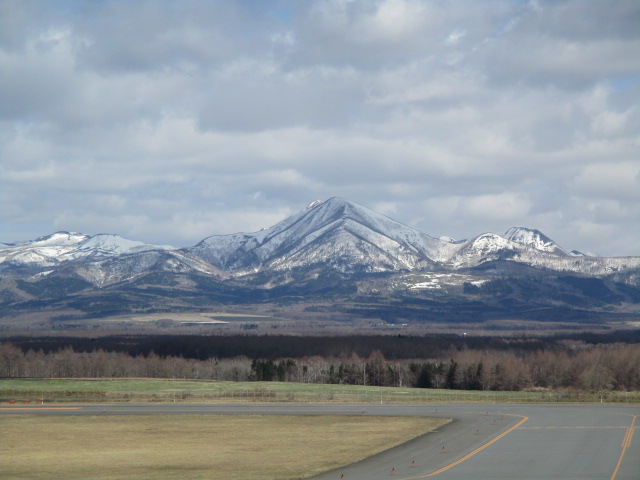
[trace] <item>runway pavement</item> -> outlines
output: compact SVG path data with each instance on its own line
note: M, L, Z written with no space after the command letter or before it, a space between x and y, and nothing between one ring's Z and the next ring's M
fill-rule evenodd
M28 405L0 406L0 414L65 415L211 414L220 415L356 415L423 416L453 418L452 422L431 433L352 465L316 476L312 480L373 480L378 479L413 480L431 477L446 480L471 479L587 479L640 480L640 441L636 434L640 424L640 405L499 405L493 404L417 405L321 405L275 404L244 405L130 404L92 405Z

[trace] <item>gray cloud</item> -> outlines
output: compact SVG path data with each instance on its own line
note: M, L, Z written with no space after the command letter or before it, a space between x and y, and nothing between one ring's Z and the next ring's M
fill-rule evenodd
M365 204L428 233L462 238L488 231L502 232L514 224L539 228L566 247L612 255L637 255L640 235L640 112L638 107L640 96L640 9L634 1L540 1L440 2L424 0L341 0L241 2L154 1L56 2L0 0L0 241L12 242L63 229L94 233L109 231L149 242L191 245L208 235L256 230L274 223L314 200L337 195Z

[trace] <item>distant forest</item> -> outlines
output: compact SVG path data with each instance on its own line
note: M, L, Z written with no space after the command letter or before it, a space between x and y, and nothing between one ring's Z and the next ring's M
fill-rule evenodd
M175 378L243 381L281 381L319 383L501 391L536 389L555 389L640 391L640 332L609 333L532 338L464 337L459 335L401 336L337 336L331 337L230 335L226 336L111 336L96 338L58 337L14 337L0 344L0 378L57 378L84 377L93 378L136 377Z

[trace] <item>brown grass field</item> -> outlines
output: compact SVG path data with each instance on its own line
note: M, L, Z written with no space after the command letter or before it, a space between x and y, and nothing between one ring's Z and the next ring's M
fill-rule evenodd
M276 480L299 479L353 462L392 447L436 428L448 420L404 417L284 416L145 415L141 416L5 416L0 418L0 478L7 479L175 479Z

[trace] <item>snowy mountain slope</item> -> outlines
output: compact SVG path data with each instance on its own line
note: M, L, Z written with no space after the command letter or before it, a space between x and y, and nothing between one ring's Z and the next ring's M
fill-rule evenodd
M340 198L334 197L324 202L316 201L300 212L269 228L256 233L209 237L187 251L221 268L244 274L269 268L284 269L320 263L336 258L349 259L353 268L363 267L371 271L422 268L433 263L433 258L438 258L442 245L450 242L431 237L364 207Z
M228 278L226 274L210 264L188 254L177 250L149 250L103 259L93 259L77 263L73 263L67 266L72 272L94 285L101 287L115 283L133 279L141 275L151 272L189 273L196 272L220 278Z
M632 271L640 268L640 257L604 257L588 256L575 251L569 253L538 230L521 227L510 228L503 236L489 233L481 235L464 244L449 261L455 269L475 266L495 260L504 260L544 269L566 273L576 273L589 276L610 276Z
M563 255L568 255L568 253L540 231L536 229L531 229L523 227L512 227L502 237L516 243L530 247L543 252L552 253Z
M34 240L10 244L3 244L0 248L0 264L5 262L17 264L35 264L43 266L50 266L59 264L67 254L77 248L78 245L89 238L89 236L77 233L65 232L56 232L56 233L38 238Z
M17 278L32 278L53 275L62 269L100 286L130 279L149 271L159 271L179 273L193 272L222 279L260 275L265 287L301 278L311 278L323 269L335 271L344 274L386 272L432 272L461 274L463 270L496 263L531 267L542 270L601 277L608 276L624 282L639 282L640 257L607 258L570 254L540 231L523 227L510 228L503 236L488 232L466 241L457 242L449 237L434 238L360 205L335 196L325 201L317 201L273 226L258 232L211 236L206 238L193 247L177 250L172 247L152 245L108 234L90 236L77 233L59 232L31 241L12 244L0 244L0 271L6 276ZM306 269L309 273L298 276L281 273L295 270L300 273Z
M582 256L565 256L537 255L533 254L529 251L521 251L511 259L511 260L532 266L560 272L576 273L588 276L602 277L605 276L618 276L626 272L631 272L640 268L640 257L604 257Z
M553 265L564 265L565 269L570 269L572 265L577 266L579 262L563 260L574 258L540 231L521 227L515 227L510 229L502 236L492 233L481 234L467 242L462 243L458 250L454 252L448 260L450 266L456 269L472 267L492 261L504 260L549 268L553 268Z
M521 227L510 228L503 236L487 232L468 241L457 242L448 237L434 238L364 207L341 198L331 198L325 202L317 201L272 227L259 232L209 237L186 251L235 276L272 271L276 272L321 265L344 273L361 272L440 270L460 270L502 260L539 268L590 275L612 275L638 268L639 256L623 259L607 259L570 254L538 230Z
M75 257L84 255L91 256L115 256L130 253L134 253L152 250L174 250L176 247L151 245L140 241L131 240L112 234L98 234L88 238L79 244L77 250L73 253Z
M112 257L137 252L153 250L173 250L175 247L150 245L143 242L130 240L113 234L100 234L92 236L73 232L58 232L30 241L0 245L0 265L4 263L26 266L39 267L46 267L59 265L65 262L90 257Z
M451 267L455 269L474 267L480 264L510 257L520 249L527 248L493 233L486 233L478 236L461 245L457 251L449 258L448 262Z
M366 226L347 218L334 221L307 236L297 245L289 250L286 256L271 259L262 267L267 269L282 270L322 264L326 264L343 273L351 273L357 271L373 272L407 270L430 266L431 262L426 257L422 257L392 239L377 232L370 231Z

